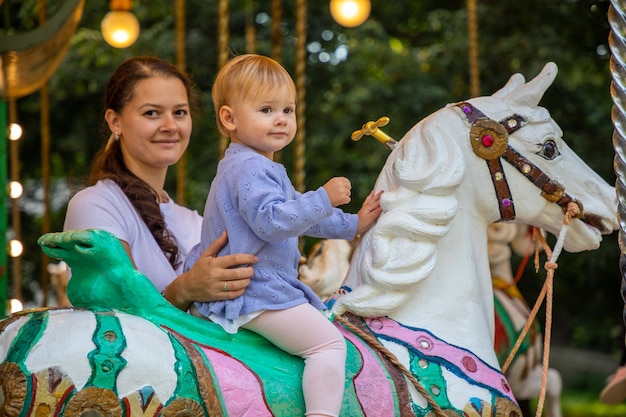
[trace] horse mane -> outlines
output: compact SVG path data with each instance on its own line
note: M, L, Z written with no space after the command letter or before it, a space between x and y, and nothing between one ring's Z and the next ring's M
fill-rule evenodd
M385 190L380 201L383 212L375 225L364 236L352 259L345 283L353 290L339 298L335 304L335 312L340 313L347 311L366 317L387 315L406 301L410 295L412 286L431 275L437 260L437 249L439 240L448 233L449 226L457 211L457 199L454 193L462 181L465 171L465 156L453 135L468 135L468 125L455 109L449 106L434 113L414 126L403 138L390 155L377 180L375 191Z

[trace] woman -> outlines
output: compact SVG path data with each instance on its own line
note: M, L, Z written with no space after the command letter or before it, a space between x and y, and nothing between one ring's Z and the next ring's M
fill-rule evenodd
M250 281L257 258L249 253L215 257L228 240L224 233L205 250L191 269L183 274L182 267L190 249L199 242L202 217L196 212L176 204L163 189L168 168L179 160L188 146L192 129L191 111L193 94L190 80L170 63L156 57L135 57L124 62L115 70L105 89L105 121L111 133L106 147L99 152L94 162L88 187L77 193L69 202L65 221L64 230L96 228L107 230L119 238L137 269L147 276L171 303L182 310L187 310L193 302L215 301L235 298L242 294Z

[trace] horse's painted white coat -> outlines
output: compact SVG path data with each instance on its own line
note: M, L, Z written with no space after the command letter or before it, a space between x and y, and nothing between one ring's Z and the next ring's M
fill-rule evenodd
M406 325L429 330L447 343L469 350L494 368L499 366L493 347L494 333L493 292L487 252L487 226L500 218L496 196L485 161L472 152L468 134L470 123L457 106L450 105L420 122L406 134L390 155L376 183L375 191L384 191L381 201L383 212L376 225L364 235L355 253L345 282L353 291L338 299L333 309L338 314L349 311L362 316L388 316ZM472 105L493 120L500 121L516 114L526 119L525 126L508 136L508 143L550 177L562 184L569 195L583 203L585 213L601 216L605 233L617 229L615 190L581 160L562 139L562 131L546 110L537 106L544 93L556 76L556 66L549 63L537 77L528 83L519 74L512 77L505 87L492 96L468 100ZM512 193L518 222L534 225L558 236L564 216L562 209L542 197L538 188L505 162L504 172ZM573 252L598 249L601 239L601 232L576 219L571 222L564 249ZM557 145L560 154L550 160L538 155L548 140Z

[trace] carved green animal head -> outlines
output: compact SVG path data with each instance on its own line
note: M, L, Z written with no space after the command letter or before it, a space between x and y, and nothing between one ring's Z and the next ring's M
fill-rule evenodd
M44 234L38 239L38 243L46 255L64 261L74 270L85 268L91 269L99 267L111 267L111 265L132 267L132 264L118 238L106 231L98 229L88 229Z
M48 256L65 261L73 272L67 288L68 298L75 307L104 310L116 309L138 313L148 306L169 305L159 293L149 279L135 268L126 251L117 237L106 231L98 229L88 229L45 234L37 241Z

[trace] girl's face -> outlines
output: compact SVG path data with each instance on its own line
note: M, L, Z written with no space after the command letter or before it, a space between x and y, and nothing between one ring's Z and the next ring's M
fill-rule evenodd
M220 110L220 116L223 124L230 133L231 142L244 144L254 149L259 153L271 159L274 153L281 150L289 144L295 136L297 130L295 108L296 110L295 93L289 86L284 86L255 97L245 97L237 101L230 106L223 106Z
M156 172L167 171L167 168L178 161L187 148L192 130L192 122L187 92L183 83L176 77L165 78L157 76L137 82L132 98L119 114L110 109L106 113L106 119L112 132L119 134L121 147L125 162L130 171L141 178L152 175Z

